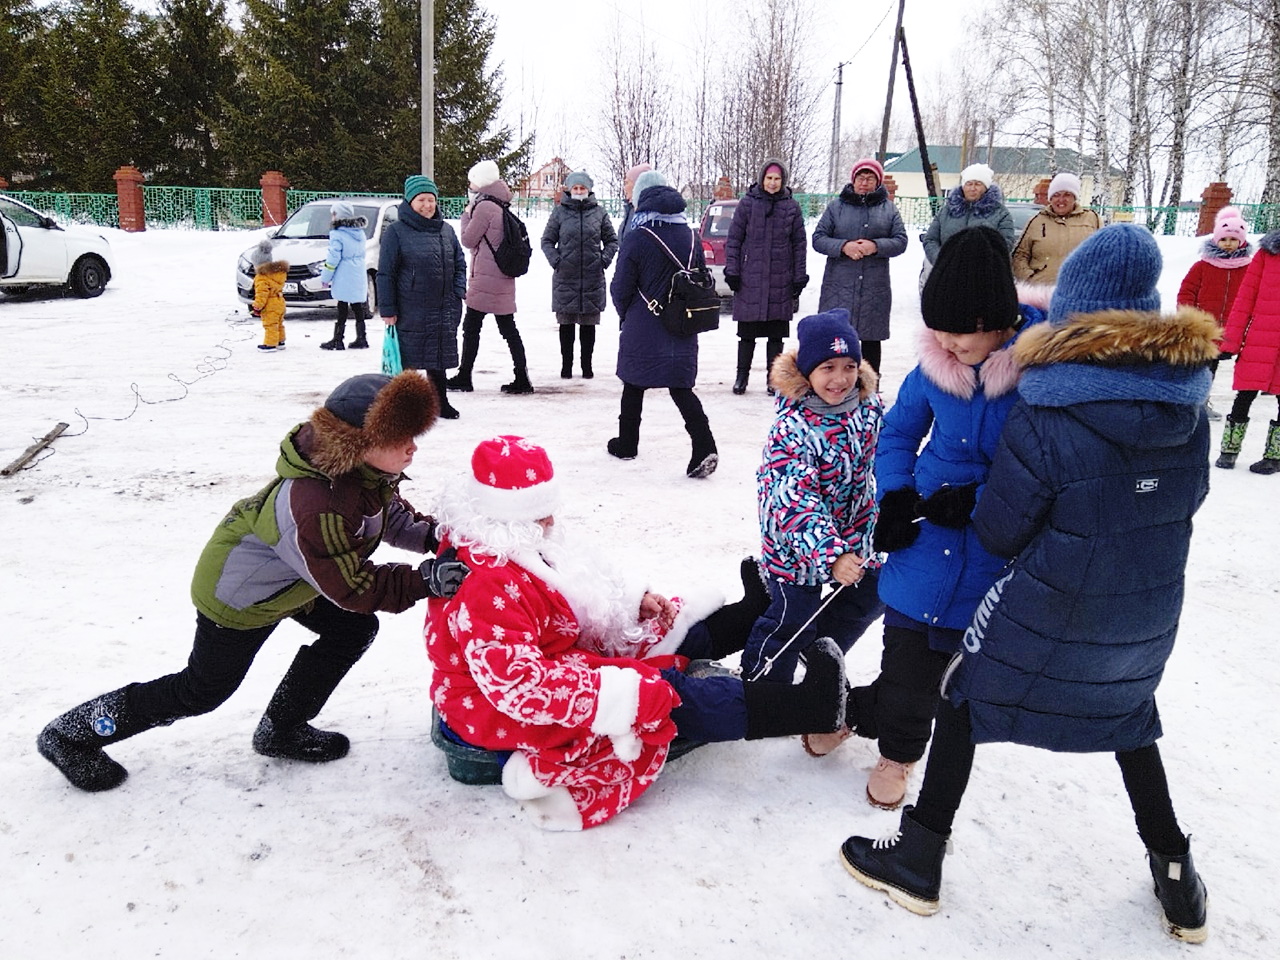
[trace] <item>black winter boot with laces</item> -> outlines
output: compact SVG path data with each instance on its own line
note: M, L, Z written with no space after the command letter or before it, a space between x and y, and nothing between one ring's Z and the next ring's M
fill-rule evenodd
M893 835L877 840L856 836L848 838L841 847L840 856L845 869L858 881L871 888L885 892L891 900L918 915L927 916L938 912L943 857L947 851L948 836L933 832L910 816L915 807L909 806L903 810L899 828Z

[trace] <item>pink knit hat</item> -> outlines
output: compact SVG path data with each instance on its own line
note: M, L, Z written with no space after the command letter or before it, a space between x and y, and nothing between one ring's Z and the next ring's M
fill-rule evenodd
M851 171L850 178L851 183L861 170L870 170L876 174L878 184L882 185L884 180L884 171L882 165L873 158L864 158L855 162Z
M1239 240L1243 245L1247 240L1247 227L1239 210L1231 205L1220 210L1215 220L1212 239L1215 243L1226 237L1233 237Z

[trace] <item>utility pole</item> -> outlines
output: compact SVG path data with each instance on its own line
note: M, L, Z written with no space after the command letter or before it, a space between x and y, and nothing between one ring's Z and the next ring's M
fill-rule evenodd
M932 212L936 213L940 203L927 150L927 145L913 79L904 29L900 27L898 32L904 71L907 81L911 105L915 123L924 178Z
M434 0L420 0L421 14L421 163L422 173L434 181Z
M833 121L829 160L829 191L833 193L838 192L841 183L839 167L840 149L842 86L842 75L843 67L848 62L842 62L837 65L837 78L835 86Z
M886 160L892 102L897 68L905 7L905 0L899 0L899 6L896 26L894 32L893 54L891 60L891 67L888 81L886 101L882 125L880 144L877 159L883 164Z

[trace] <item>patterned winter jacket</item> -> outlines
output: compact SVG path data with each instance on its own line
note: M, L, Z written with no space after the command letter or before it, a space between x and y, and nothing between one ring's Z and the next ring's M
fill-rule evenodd
M835 412L815 396L797 365L794 350L778 356L769 378L778 395L776 416L767 437L757 477L758 507L762 539L761 563L771 577L798 584L815 585L831 582L830 568L841 555L850 552L867 559L869 569L880 566L871 544L877 509L873 471L874 453L884 411L875 370L865 362L860 367L860 388L855 406L845 412Z
M283 293L289 265L284 259L263 263L255 268L253 309L258 311L264 324L282 321L286 306Z
M333 477L312 465L318 447L324 442L311 422L296 426L281 443L276 478L258 493L235 504L212 535L197 564L191 588L193 602L199 611L222 626L238 629L260 628L293 615L322 595L343 609L362 613L403 611L426 596L425 582L415 566L401 563L373 564L369 557L384 539L392 545L420 553L430 552L435 546L435 521L414 511L397 493L399 480L365 465Z
M876 484L879 498L896 489L912 488L926 498L945 485L978 484L979 501L1007 414L1016 402L1020 370L1011 341L976 367L968 366L939 345L931 330L921 331L919 364L906 377L886 417L876 450ZM880 573L879 594L887 606L922 624L956 630L967 628L977 606L1006 562L983 547L972 525L959 529L934 525L927 520L919 522L920 534L910 547L890 553ZM1040 309L1023 304L1024 328L1045 318Z
M1217 326L1205 313L1182 307L1175 316L1116 310L1073 316L1062 327L1038 326L1021 339L1015 350L1026 370L1019 387L1021 399L1009 416L984 491L974 511L973 526L987 550L1014 561L989 592L964 639L962 656L947 689L952 703L968 702L975 742L1013 742L1060 751L1130 751L1149 745L1162 733L1154 695L1176 638L1194 514L1208 492L1210 432L1204 406L1211 380L1206 364L1216 355Z

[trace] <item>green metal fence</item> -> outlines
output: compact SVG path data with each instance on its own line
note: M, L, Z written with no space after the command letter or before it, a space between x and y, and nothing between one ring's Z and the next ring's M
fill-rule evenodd
M155 186L142 187L148 226L207 230L260 228L264 225L261 190L255 189ZM18 191L8 194L64 223L95 224L113 227L120 226L116 194ZM1099 209L1104 221L1140 223L1159 235L1195 237L1200 211L1191 205L1162 207L1112 206ZM909 230L926 230L940 201L936 198L898 196L894 202ZM1280 204L1237 204L1252 233L1263 233L1280 228ZM311 201L341 196L387 198L400 194L351 192L287 190L286 204L289 214ZM519 216L535 219L549 215L556 201L549 198L516 198L511 206ZM806 218L816 219L838 195L827 193L795 193ZM445 218L458 219L468 200L464 197L440 197L439 203ZM689 199L687 216L696 223L713 200ZM615 221L623 214L623 198L597 198Z

